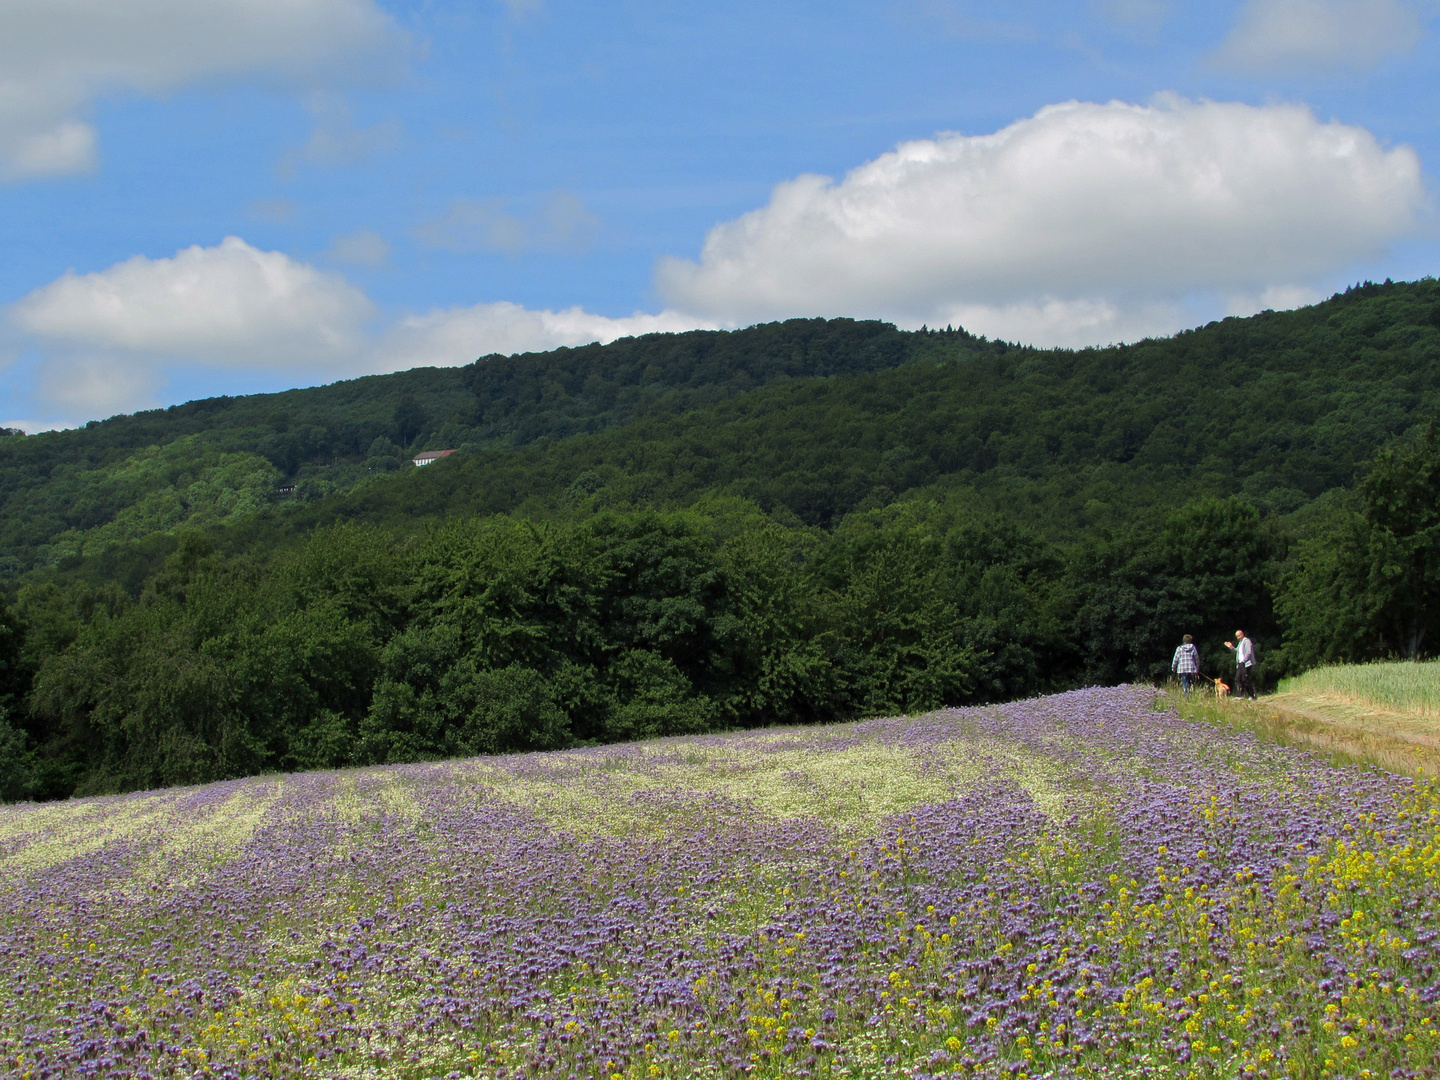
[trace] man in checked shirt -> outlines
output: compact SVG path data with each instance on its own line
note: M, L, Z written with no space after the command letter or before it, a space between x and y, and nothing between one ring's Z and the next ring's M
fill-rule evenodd
M1256 699L1253 679L1254 655L1254 644L1240 629L1235 632L1236 643L1224 642L1225 647L1234 651L1237 668L1236 673L1235 696Z

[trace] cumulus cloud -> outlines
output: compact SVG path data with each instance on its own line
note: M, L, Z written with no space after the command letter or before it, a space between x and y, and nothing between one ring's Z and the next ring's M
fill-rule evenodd
M4 34L0 36L0 177L11 179L82 172L96 162L96 134L85 115L96 96L120 90L158 96L188 85L245 77L303 88L370 82L397 74L408 48L405 36L372 0L124 0L4 0Z
M9 331L41 354L36 391L47 406L68 416L96 417L156 405L170 369L203 364L238 372L281 369L319 378L336 378L429 365L460 365L487 354L545 350L646 333L692 329L704 321L672 312L609 318L574 307L560 311L528 309L506 302L442 309L398 318L382 331L372 329L376 310L366 296L343 277L230 237L213 247L190 247L169 258L136 257L94 274L68 273L4 309ZM384 240L373 233L338 238L334 246L357 261L383 256Z
M997 339L1050 347L1080 347L1167 335L1193 321L1179 302L1157 300L1119 300L1101 297L1070 299L1045 297L990 304L958 303L938 309L930 325L959 325L974 333Z
M710 230L698 261L667 258L657 268L657 286L669 305L728 325L800 314L882 316L910 325L942 323L962 309L982 316L981 325L1016 324L1030 310L1052 343L1064 343L1106 324L1153 323L1158 313L1196 292L1240 293L1299 283L1384 251L1390 242L1414 229L1427 198L1419 160L1409 147L1386 149L1364 128L1319 122L1305 107L1188 101L1170 96L1147 106L1072 102L1051 106L990 136L947 135L908 143L853 170L840 182L806 174L778 185L767 205ZM1043 335L1016 333L1021 340L1042 341Z
M426 247L457 252L491 251L514 254L530 251L581 251L592 243L601 222L573 193L561 191L548 194L531 213L523 216L511 213L508 199L501 197L482 199L454 199L443 215L414 229L412 236Z
M163 375L152 366L126 357L103 357L91 355L61 355L52 358L38 374L36 390L47 406L67 417L102 418L121 412L153 407L160 404L158 393L164 383Z
M46 356L37 378L40 397L70 415L103 415L154 404L167 365L286 369L298 366L343 371L369 346L366 328L375 311L366 296L342 277L293 260L281 253L260 251L234 236L213 247L190 247L169 258L136 257L102 271L85 274L70 272L12 304L5 312L10 329L34 341Z
M399 370L419 366L447 366L471 362L480 355L540 351L595 342L607 343L623 337L714 327L712 323L670 310L654 315L638 312L628 317L610 318L575 307L559 311L529 309L506 301L433 311L403 318L382 336L374 352L378 370Z
M1339 70L1369 71L1390 57L1410 52L1425 31L1419 13L1400 0L1250 0L1241 10L1230 34L1212 59L1217 65L1248 73L1325 73Z
M374 315L370 300L342 277L293 260L280 252L262 252L233 235L210 249L194 245L169 258L134 257L107 270L85 274L69 272L10 306L10 322L23 332L70 350L135 355L206 364L272 366L331 361L351 355L363 342L363 325Z

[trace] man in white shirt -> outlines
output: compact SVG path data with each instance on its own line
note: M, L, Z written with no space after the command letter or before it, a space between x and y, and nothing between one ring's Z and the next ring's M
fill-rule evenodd
M1257 697L1252 676L1254 664L1254 644L1240 629L1235 632L1236 643L1224 642L1225 647L1234 651L1237 666L1235 692L1235 697L1248 697L1253 700Z

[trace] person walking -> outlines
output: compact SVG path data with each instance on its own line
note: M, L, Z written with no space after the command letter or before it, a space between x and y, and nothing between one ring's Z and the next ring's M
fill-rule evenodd
M1200 674L1200 659L1198 649L1193 643L1193 635L1187 634L1183 636L1182 643L1175 651L1172 660L1172 672L1179 676L1183 693L1188 695L1192 679Z
M1236 643L1225 642L1225 647L1234 651L1236 663L1236 673L1235 696L1256 699L1253 677L1254 659L1254 646L1252 640L1247 637L1242 630L1237 630L1235 633Z

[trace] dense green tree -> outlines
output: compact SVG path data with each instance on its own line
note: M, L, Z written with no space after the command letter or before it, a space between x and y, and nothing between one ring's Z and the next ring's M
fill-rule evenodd
M1384 639L1409 660L1420 656L1440 615L1440 438L1433 423L1421 439L1380 451L1360 487L1362 514L1369 528L1365 601Z
M1203 499L1171 513L1156 524L1139 524L1119 539L1101 540L1079 553L1071 576L1079 595L1075 630L1088 682L1148 681L1167 677L1173 652L1185 632L1195 636L1206 675L1228 676L1231 659L1220 644L1239 627L1263 646L1278 643L1269 586L1283 545L1264 525L1255 507L1240 497Z
M1353 497L1333 509L1316 536L1298 546L1294 566L1281 585L1278 606L1287 624L1288 650L1297 665L1399 656L1417 660L1436 637L1440 616L1440 438L1433 423L1422 435L1379 451Z
M737 684L748 677L728 580L715 543L690 517L643 513L599 516L573 529L498 519L440 530L416 555L409 627L385 649L383 674L365 730L366 754L375 759L526 748L704 730L737 713ZM497 687L510 686L520 695L518 712L500 707Z
M80 584L67 597L54 589L22 596L35 621L36 638L71 643L40 658L29 702L42 758L79 765L78 791L100 791L208 780L276 767L313 768L350 761L360 720L369 707L382 644L393 634L404 599L390 545L361 529L326 530L266 573L246 560L221 558L202 534L188 533L137 602L107 594L97 600Z
M396 439L402 447L408 447L420 434L429 418L428 412L412 395L406 394L397 404L392 417L392 423Z
M0 710L0 802L15 802L31 798L35 792L35 787L32 758L24 733L10 722L10 710Z
M1309 534L1296 543L1276 590L1275 607L1284 628L1286 665L1301 670L1321 664L1360 661L1381 656L1379 636L1360 597L1364 589L1360 554L1369 547L1369 530L1362 516L1353 508L1354 493L1346 493L1352 497L1341 499L1313 522Z
M23 660L23 628L19 620L6 604L0 603L0 801L14 801L30 797L34 789L33 762L28 738L21 721L24 698L29 689L30 672Z
M266 769L298 769L554 747L781 722L806 722L1007 699L1070 685L1082 677L1144 678L1163 670L1173 637L1186 630L1218 638L1239 623L1265 639L1266 576L1276 545L1254 508L1240 499L1201 501L1070 562L1055 543L960 496L937 500L908 500L850 516L832 533L778 523L751 502L716 496L687 511L611 510L543 523L509 515L467 518L403 539L372 526L344 525L314 531L265 563L223 552L205 533L186 532L137 598L81 581L26 587L17 605L21 657L31 656L36 673L24 717L28 784L50 795L201 781ZM1099 645L1083 635L1103 627Z
M1059 559L1051 546L1027 530L988 514L977 514L960 500L896 505L854 516L839 529L816 561L816 574L829 588L830 623L841 644L843 671L852 672L853 712L894 712L1012 698L1064 683L1071 670L1057 605Z
M395 438L419 448L509 448L606 429L652 413L670 415L702 407L778 382L884 368L953 348L982 349L988 346L964 333L912 336L883 323L812 319L763 325L739 331L656 334L583 348L507 357L489 356L466 368L422 369L275 394L208 399L88 424L81 429L0 440L0 582L88 549L93 530L112 526L106 538L132 536L127 526L163 517L155 527L169 529L216 519L204 497L192 513L183 489L194 483L184 465L203 466L206 455L258 455L296 488L280 502L287 507L364 486L381 473L396 471L405 455ZM174 473L158 484L145 476L157 462ZM266 497L274 485L268 480L255 490ZM238 502L230 504L221 517L233 517Z

